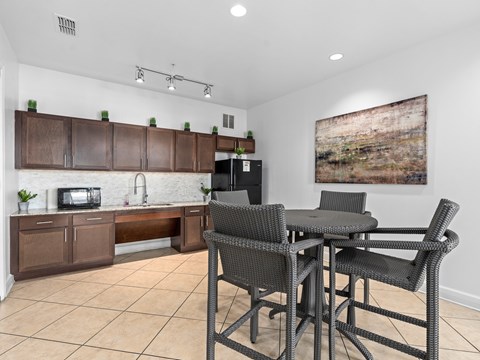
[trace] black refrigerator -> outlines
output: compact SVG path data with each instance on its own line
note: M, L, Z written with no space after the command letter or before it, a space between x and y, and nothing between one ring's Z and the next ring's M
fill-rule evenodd
M249 198L251 204L261 204L262 200L262 160L232 159L227 159L225 160L219 160L215 162L215 172L212 177L212 185L213 191L224 191L247 190Z

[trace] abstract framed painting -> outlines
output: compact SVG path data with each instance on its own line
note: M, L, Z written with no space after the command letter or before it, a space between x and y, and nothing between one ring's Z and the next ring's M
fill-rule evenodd
M409 99L316 121L315 142L315 183L399 184L427 184L427 135L426 131L427 119L427 94Z

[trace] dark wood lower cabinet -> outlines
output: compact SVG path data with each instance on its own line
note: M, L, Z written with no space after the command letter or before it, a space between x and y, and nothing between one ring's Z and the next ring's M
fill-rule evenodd
M115 252L115 243L122 243L167 237L171 238L171 246L180 252L185 252L203 249L207 247L203 237L203 231L213 229L213 225L208 206L198 206L175 207L160 209L146 209L111 212L84 212L70 215L58 214L53 215L11 216L10 221L11 230L10 255L10 270L15 279L18 280L113 264Z
M68 264L69 257L68 256L67 229L65 226L64 228L57 228L34 230L23 230L19 232L19 242L18 267L20 272L23 272L48 268L55 267Z
M16 217L10 218L11 232L11 255L10 259L11 272L16 280L25 279L93 267L112 264L114 255L114 226L112 213L86 213L82 215L47 215Z

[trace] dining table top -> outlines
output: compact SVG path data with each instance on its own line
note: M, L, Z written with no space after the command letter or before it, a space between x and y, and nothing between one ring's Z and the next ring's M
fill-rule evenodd
M300 209L287 210L285 210L287 230L296 231L307 233L322 234L326 233L331 234L348 234L361 233L375 229L378 225L378 221L373 217L369 215L348 212L314 209L310 210Z

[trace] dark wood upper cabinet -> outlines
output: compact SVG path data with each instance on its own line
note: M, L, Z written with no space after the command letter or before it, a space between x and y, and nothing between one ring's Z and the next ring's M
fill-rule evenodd
M153 171L172 172L175 170L174 166L175 156L175 131L170 129L151 128L147 128L147 152L146 167L148 171Z
M114 123L113 126L113 170L134 171L142 171L145 167L145 136L146 131L144 126L140 126Z
M71 122L70 118L52 115L40 114L32 112L16 111L15 114L16 120L15 125L16 129L15 133L15 168L35 168L40 169L45 168L58 169L62 169L70 167L70 130Z
M184 131L176 131L175 152L175 171L182 172L195 172L196 168L196 154L197 148L196 144L197 138L195 133L188 132Z
M90 120L78 119L72 119L72 169L79 169L108 170L112 168L112 125L107 122L102 122Z
M202 134L197 134L197 172L213 173L215 169L215 157L216 143L214 135Z
M232 137L218 135L217 137L216 150L220 151L233 152L236 146L236 138Z
M245 148L245 153L255 153L255 140L253 139L238 138L237 141L237 147L241 147Z
M216 150L224 152L234 152L235 148L240 147L245 148L245 153L255 153L255 139L238 138L218 135L216 143Z

